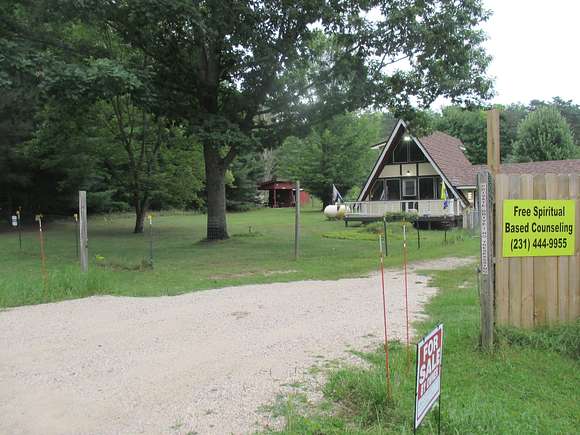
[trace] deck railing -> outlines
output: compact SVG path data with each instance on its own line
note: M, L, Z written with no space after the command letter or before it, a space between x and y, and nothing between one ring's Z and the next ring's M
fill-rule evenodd
M376 216L382 216L386 213L399 212L405 211L415 213L421 216L452 216L457 214L457 208L454 200L449 198L447 208L444 207L444 200L419 200L397 201L368 201L346 202L347 210L347 215Z

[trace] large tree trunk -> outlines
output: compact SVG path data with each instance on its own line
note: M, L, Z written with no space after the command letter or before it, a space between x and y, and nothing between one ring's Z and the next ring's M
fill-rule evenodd
M135 203L135 209L136 217L134 231L132 231L136 234L144 233L144 223L146 214L148 210L149 205L148 200L141 200L138 198L136 198Z
M218 152L210 145L206 144L204 147L204 152L206 175L207 203L207 240L222 240L228 238L226 215L225 167L222 159Z

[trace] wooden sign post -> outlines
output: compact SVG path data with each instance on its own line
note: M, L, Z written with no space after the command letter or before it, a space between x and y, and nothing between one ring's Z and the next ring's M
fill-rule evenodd
M495 216L494 202L495 188L495 177L500 170L500 148L499 109L491 109L487 114L487 165L489 170L478 174L477 179L477 185L479 197L479 205L481 232L481 262L480 266L481 274L481 289L480 296L481 318L481 328L480 339L482 348L490 351L493 347L495 281L495 265L494 254L495 232L494 228Z
M80 260L81 272L88 272L88 242L87 219L86 191L79 191L79 215L80 219L79 228L79 244Z
M480 262L481 280L480 287L481 327L480 340L482 348L488 350L492 348L493 344L494 308L494 286L493 239L494 229L492 191L493 184L491 174L487 171L477 174L477 184L479 201L480 223L481 230L480 247Z

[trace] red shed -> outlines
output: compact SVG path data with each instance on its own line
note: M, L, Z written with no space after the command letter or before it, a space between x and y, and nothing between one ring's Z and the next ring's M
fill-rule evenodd
M273 208L284 207L295 207L295 184L290 181L282 181L270 180L272 181L265 182L259 185L259 190L269 191L268 200L268 206ZM308 192L301 189L300 194L300 204L304 205L310 200L310 196Z

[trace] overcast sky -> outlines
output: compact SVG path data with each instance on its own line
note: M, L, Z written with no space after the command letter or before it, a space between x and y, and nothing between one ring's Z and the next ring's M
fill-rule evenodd
M489 39L486 44L488 52L494 58L489 69L489 74L495 77L496 96L494 102L506 104L517 102L526 103L533 99L549 100L556 95L580 103L580 0L484 0L486 8L493 10L494 14L483 27L488 34Z

